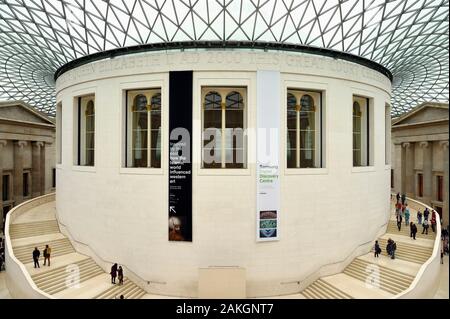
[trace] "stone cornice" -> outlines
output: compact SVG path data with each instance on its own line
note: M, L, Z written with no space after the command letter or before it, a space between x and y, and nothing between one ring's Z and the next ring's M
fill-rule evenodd
M3 123L8 124L19 125L28 127L32 126L33 127L38 127L43 128L56 130L56 126L53 124L49 124L32 122L26 121L16 120L5 118L0 118L0 124Z

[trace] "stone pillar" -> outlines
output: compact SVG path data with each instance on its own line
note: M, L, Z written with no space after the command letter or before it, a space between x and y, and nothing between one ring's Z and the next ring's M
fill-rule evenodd
M46 158L45 154L46 150L45 143L42 144L40 155L40 195L44 195L46 190L45 184L46 176Z
M443 227L446 227L449 223L449 146L449 141L441 141L440 144L443 148L444 158L444 193L443 214Z
M432 187L433 171L432 173L433 160L432 143L426 142L422 142L419 144L423 152L423 201L430 206L432 197Z
M3 195L2 197L3 191L3 165L2 152L4 147L6 147L7 141L5 140L0 140L0 215L4 214L3 213ZM0 216L0 223L1 223L3 216Z
M13 183L13 187L14 205L16 206L22 202L23 202L23 158L24 148L28 143L25 141L14 141L14 160Z
M402 164L405 164L405 192L407 197L411 197L414 198L415 196L415 177L414 170L415 158L414 149L415 151L414 143L404 143L403 145L405 148L405 154L404 161L402 161Z
M41 195L41 151L43 144L42 142L33 142L32 147L32 197L36 197Z
M404 167L402 166L403 152L402 144L395 144L394 147L395 157L394 155L395 161L393 164L394 172L394 187L393 189L395 193L402 193L403 189L402 184L404 180L404 176L403 178L402 173Z

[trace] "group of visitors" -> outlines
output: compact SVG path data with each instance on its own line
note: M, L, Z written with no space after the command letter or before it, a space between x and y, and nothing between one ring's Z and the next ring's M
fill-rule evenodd
M404 194L400 196L400 193L397 193L396 198L397 200L395 206L395 213L398 230L401 231L401 225L402 227L403 218L405 221L405 226L409 226L410 215L410 211L406 202L406 195Z
M112 284L116 284L116 277L117 277L119 281L118 285L123 285L123 270L122 266L118 266L118 265L116 262L111 268L111 273L110 271L111 278L111 282Z
M40 250L36 247L35 248L32 255L33 255L34 268L40 268L39 259L41 254ZM49 246L47 244L43 252L44 260L44 267L48 261L48 266L50 266L51 249Z

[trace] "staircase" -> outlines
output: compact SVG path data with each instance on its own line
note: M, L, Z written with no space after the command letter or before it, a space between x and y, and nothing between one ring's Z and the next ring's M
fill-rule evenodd
M432 255L433 247L427 247L401 242L397 242L397 248L395 253L395 257L399 259L421 264L425 263ZM382 250L382 255L387 255L386 246L388 241L384 238L380 238L378 241Z
M13 247L13 251L16 258L24 264L33 262L32 252L36 246L39 249L41 253L39 260L43 262L43 252L47 244L51 249L51 256L52 258L75 252L75 251L69 239L65 238L57 240L26 245Z
M14 256L24 265L37 287L44 292L56 298L91 298L108 299L118 297L123 294L126 299L138 299L148 294L129 279L124 279L124 285L111 285L107 274L92 258L76 252L69 239L60 233L59 226L55 218L55 201L39 206L39 210L34 212L32 217L28 218L26 214L21 215L18 223L11 223L9 232ZM44 259L43 254L46 244L51 248L51 267L43 266ZM36 246L42 252L39 259L41 268L34 268L32 253ZM42 214L42 220L35 220L40 217L36 213Z
M356 279L366 282L369 280L371 285L389 292L395 295L407 289L411 284L415 277L383 266L370 264L369 262L356 258L344 271L344 273ZM379 273L372 276L370 274L373 269L378 269Z
M23 238L30 237L38 236L55 233L59 233L59 228L56 220L48 220L44 221L40 221L27 223L12 224L10 228L10 238L13 239Z
M304 290L302 291L302 295L309 299L351 299L353 298L349 295L333 286L322 279L318 279L310 285Z
M397 295L410 287L420 266L430 258L433 252L435 234L429 226L428 235L422 233L423 227L416 223L418 230L416 236L417 240L411 239L409 225L402 224L400 232L395 220L389 220L386 233L383 237L378 239L382 252L379 258L373 258L373 246L371 252L361 258L355 258L341 273L318 279L299 293L307 299L338 299L361 298L388 298ZM396 259L392 260L387 256L386 247L388 237L395 239L397 248L395 254ZM416 222L415 217L411 221ZM393 214L395 209L391 208Z
M390 220L388 225L387 232L388 233L406 236L410 238L410 231L409 226L410 225L406 226L403 221L400 232L399 230L398 230L396 221L392 220ZM416 238L431 239L432 241L435 237L435 232L434 234L432 230L430 224L428 231L428 235L424 234L422 234L422 229L423 231L422 225L416 224L418 231L416 234Z
M78 283L81 283L104 273L102 269L96 264L94 260L90 258L86 258L69 266L63 266L41 273L33 275L32 278L38 288L51 295L67 289L71 287L72 282L70 282L72 277L75 281L78 277ZM78 273L73 273L73 277L69 274L73 269L78 269Z
M118 299L122 294L125 299L139 299L147 293L145 291L126 278L124 278L124 285L115 285L109 289L94 297L94 299Z

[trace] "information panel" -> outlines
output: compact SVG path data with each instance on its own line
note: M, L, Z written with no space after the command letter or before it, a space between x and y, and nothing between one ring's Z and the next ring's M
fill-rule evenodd
M278 240L279 236L279 219L280 215L279 206L280 191L279 176L279 154L280 120L280 73L277 71L257 71L257 157L256 161L257 169L257 192L256 196L257 218L257 240L262 241Z
M169 241L192 241L192 153L191 149L192 141L192 95L193 71L178 71L176 72L170 72L169 93L169 175Z

